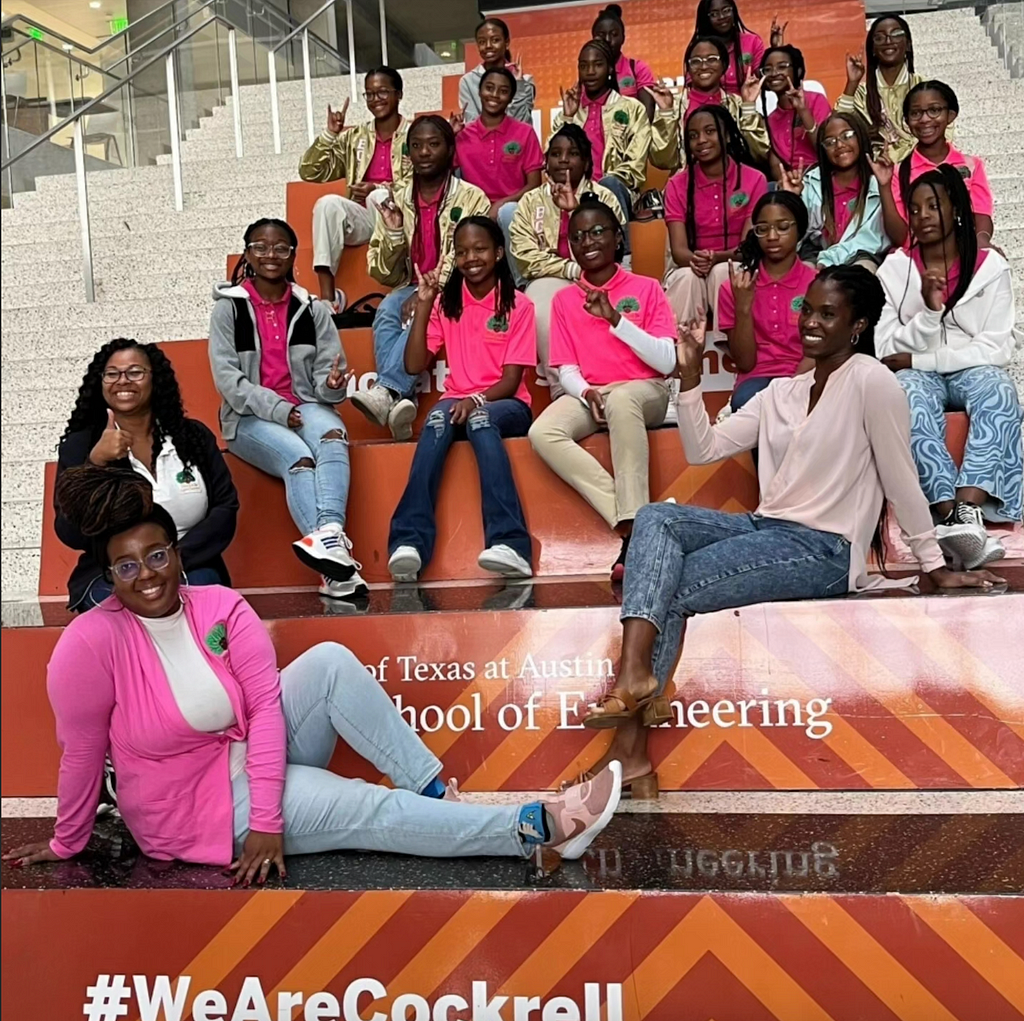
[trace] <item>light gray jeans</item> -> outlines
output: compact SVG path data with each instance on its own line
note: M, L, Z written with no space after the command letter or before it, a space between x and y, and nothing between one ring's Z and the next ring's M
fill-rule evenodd
M299 656L281 672L282 699L287 731L287 768L283 799L285 854L316 853L342 849L392 852L432 857L489 856L524 856L524 847L518 835L519 806L490 806L438 800L419 794L440 774L442 766L398 712L384 690L348 648L334 643L321 643ZM339 737L392 781L396 789L336 775L327 769ZM235 845L239 850L249 830L249 787L245 771L233 781Z

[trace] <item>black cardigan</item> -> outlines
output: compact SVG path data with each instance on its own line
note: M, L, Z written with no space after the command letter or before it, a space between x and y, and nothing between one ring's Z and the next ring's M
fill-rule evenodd
M190 529L177 544L186 571L207 567L216 569L224 586L230 586L230 577L221 555L234 537L239 502L236 489L214 434L202 423L192 419L191 423L202 439L201 461L196 466L205 481L209 505L207 516ZM84 551L68 582L69 608L74 608L80 603L93 580L103 573L91 554L91 540L81 534L75 526L61 514L56 504L55 532L61 541L70 548ZM57 476L69 468L85 464L100 434L82 430L69 435L59 446ZM131 467L127 458L114 463L124 467Z

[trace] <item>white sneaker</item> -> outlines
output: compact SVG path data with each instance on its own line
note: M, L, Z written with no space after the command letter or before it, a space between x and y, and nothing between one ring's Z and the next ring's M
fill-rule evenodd
M484 569L506 577L528 578L532 576L532 567L526 560L510 547L503 544L498 544L484 550L478 557L478 565Z
M347 296L345 291L339 288L336 288L333 302L330 303L332 314L339 314L343 312L347 306Z
M354 572L348 580L342 581L333 580L325 575L321 577L321 584L318 590L320 595L333 599L347 599L368 595L368 585L358 572Z
M387 417L387 424L392 434L394 440L401 442L411 440L413 423L417 412L417 406L413 401L404 397L393 404Z
M389 389L379 384L375 384L367 391L357 391L350 399L351 403L356 407L372 422L382 427L388 424L389 414L395 404L396 400Z
M331 524L318 529L294 543L293 548L301 561L307 566L336 581L348 581L361 566L351 555L352 543L339 524Z
M1001 559L1005 557L1006 553L1001 541L993 536L987 535L984 547L982 552L981 559L976 562L966 563L964 565L967 570L974 570L982 568L993 562Z
M936 538L944 553L956 564L962 564L968 569L981 565L984 561L985 549L988 538L980 508L966 503L957 503L950 515L941 523L936 526Z
M411 582L416 581L418 574L422 567L422 560L420 554L413 546L399 546L391 555L388 562L388 569L394 581L399 582Z

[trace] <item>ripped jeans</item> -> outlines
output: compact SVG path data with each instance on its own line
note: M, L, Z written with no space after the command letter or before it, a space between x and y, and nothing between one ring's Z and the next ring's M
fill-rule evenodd
M250 415L243 415L238 422L236 436L226 444L230 452L265 472L284 481L288 506L292 518L303 537L328 524L344 525L350 478L349 451L343 422L330 406L306 402L298 406L304 424L297 430ZM323 438L334 431L340 432L340 438Z
M506 451L501 438L526 436L532 421L530 408L516 397L487 403L485 407L473 410L466 425L453 425L450 420L451 410L458 402L454 399L442 399L426 417L415 452L407 485L392 519L388 547L389 555L402 545L412 546L418 551L424 565L432 558L436 538L435 506L445 460L452 443L459 438L468 439L474 451L479 471L483 521L486 547L501 544L509 546L528 562L532 562L531 542Z

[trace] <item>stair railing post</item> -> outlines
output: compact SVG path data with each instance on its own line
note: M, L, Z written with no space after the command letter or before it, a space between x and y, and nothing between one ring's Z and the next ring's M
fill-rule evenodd
M281 154L281 134L278 103L278 87L276 65L276 52L270 49L268 57L269 62L268 69L270 89L273 144L275 154Z
M175 209L179 212L183 211L183 190L180 127L178 112L178 102L175 61L176 50L166 56L166 75L168 102L168 114L170 130L171 159Z
M240 105L239 82L236 30L232 27L228 32L228 40L229 62L231 97L233 112L236 158L241 159L243 155L243 138Z
M90 304L96 301L91 238L90 217L83 134L83 118L79 117L75 122L73 140L79 217L82 247L82 269L86 300Z
M302 34L302 54L304 87L308 140L308 144L312 145L316 138L313 107L309 41L309 33L307 28Z
M357 103L357 77L355 47L354 26L352 0L346 0L346 12L348 47L348 54L350 66L350 101L353 106Z

